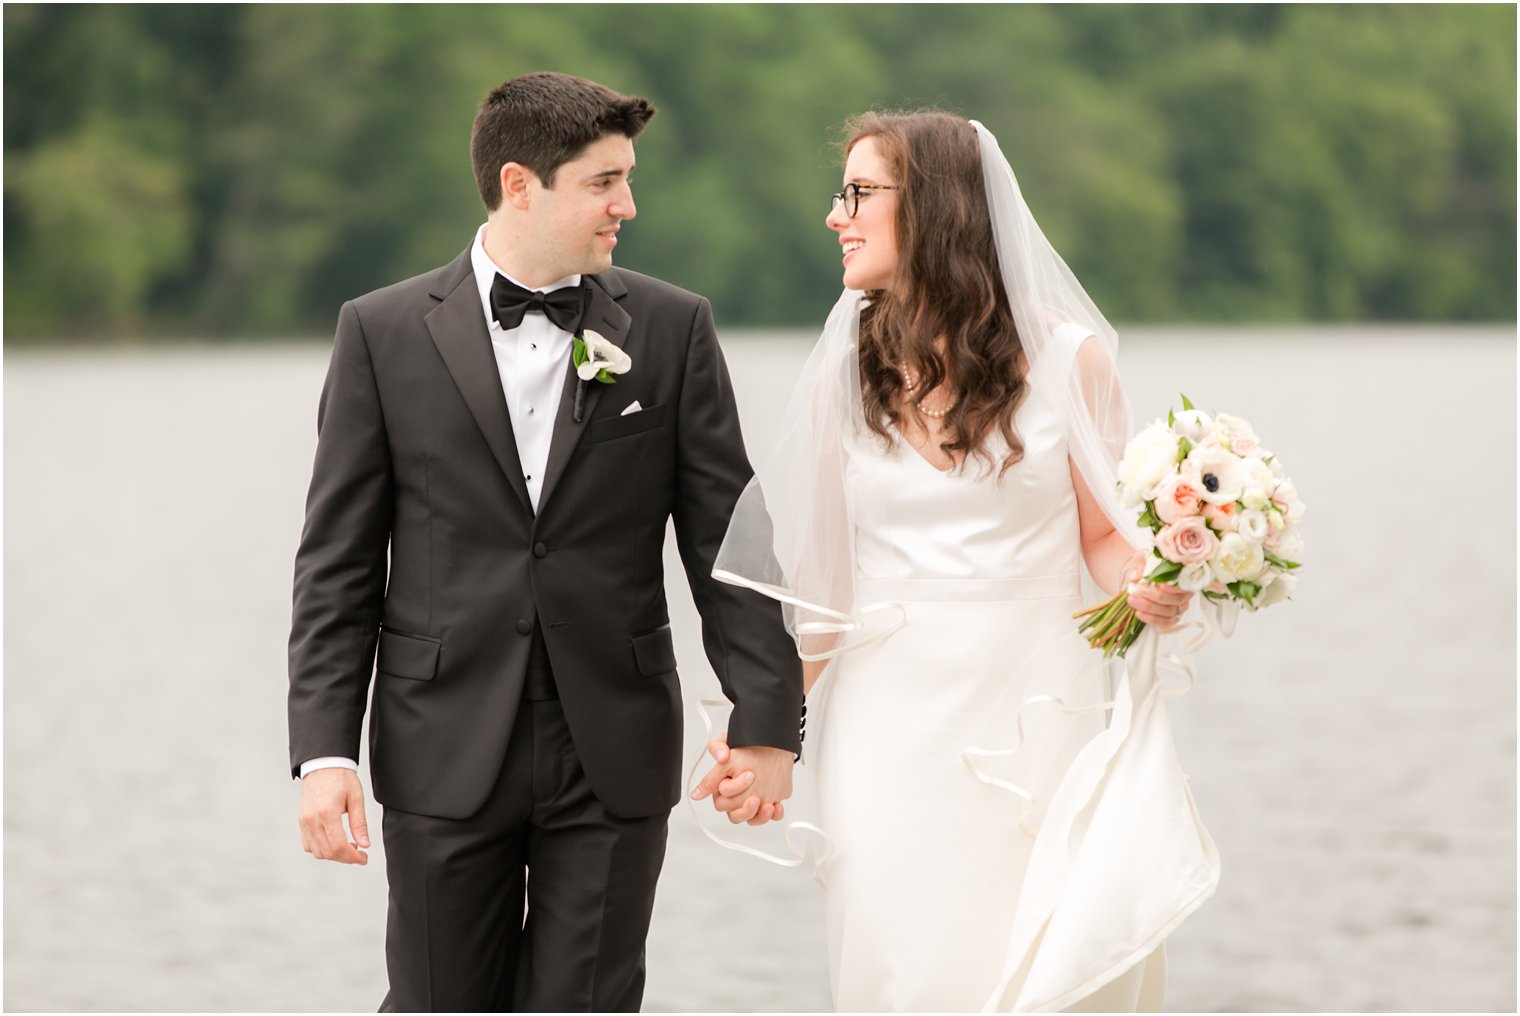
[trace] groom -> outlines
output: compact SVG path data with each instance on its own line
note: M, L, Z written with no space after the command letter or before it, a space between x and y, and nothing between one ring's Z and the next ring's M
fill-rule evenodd
M636 215L630 187L635 140L655 111L649 103L579 78L542 72L510 80L486 96L474 124L470 149L488 220L465 251L445 266L344 304L318 412L319 439L295 573L289 704L291 764L302 780L301 829L304 848L318 858L363 865L369 840L356 762L371 672L370 767L383 818L389 889L386 1010L636 1011L643 993L645 941L670 811L680 795L681 699L663 589L662 546L672 516L712 666L733 706L729 771L753 771L752 792L729 818L764 820L789 793L801 702L800 665L775 603L709 576L732 509L750 475L733 396L706 299L611 264L620 224ZM581 381L571 360L576 338L599 348L599 336L623 352L627 372Z

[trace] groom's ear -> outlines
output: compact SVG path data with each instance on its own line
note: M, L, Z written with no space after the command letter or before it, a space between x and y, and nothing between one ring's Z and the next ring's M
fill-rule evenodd
M516 209L526 211L530 203L530 182L537 183L537 176L531 170L517 162L508 162L500 168L500 188L503 202L509 204Z

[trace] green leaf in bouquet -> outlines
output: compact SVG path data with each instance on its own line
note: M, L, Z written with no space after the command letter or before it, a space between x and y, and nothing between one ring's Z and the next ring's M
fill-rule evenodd
M1195 409L1195 407L1185 394L1180 393L1184 410L1191 411Z
M1169 562L1148 575L1146 580L1155 583L1166 583L1175 580L1181 573L1183 566L1175 562Z
M1179 453L1176 461L1180 464L1185 461L1193 448L1192 442L1187 437L1183 436L1179 438Z
M578 367L586 362L588 358L586 345L583 339L574 337L572 345L572 358L574 366Z
M1160 526L1160 521L1155 513L1153 501L1146 501L1144 510L1137 520L1137 525L1144 527L1150 528L1154 530Z
M1256 583L1245 580L1240 580L1228 584L1227 588L1238 598L1255 608L1254 598L1259 594L1261 587Z
M1300 563L1281 558L1270 553L1265 553L1264 558L1270 564L1286 571L1290 571L1301 567Z

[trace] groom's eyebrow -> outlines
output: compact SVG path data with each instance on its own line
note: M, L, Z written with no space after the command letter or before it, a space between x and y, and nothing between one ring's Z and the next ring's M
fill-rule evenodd
M592 182L603 179L608 179L620 177L626 175L631 175L634 167L630 166L625 170L621 168L609 168L586 178L588 182Z

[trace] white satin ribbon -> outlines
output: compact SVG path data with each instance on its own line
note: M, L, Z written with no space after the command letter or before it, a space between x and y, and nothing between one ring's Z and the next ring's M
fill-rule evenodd
M793 856L789 858L778 857L758 848L726 839L711 831L703 822L695 800L691 796L698 770L707 754L705 745L713 739L714 727L707 711L709 707L720 708L729 704L726 700L702 699L698 710L705 728L704 750L692 765L686 782L685 797L697 825L708 839L723 848L737 851L786 868L798 868L806 861L806 846L794 840L794 834L813 833L821 840L822 846L815 854L812 878L822 889L827 884L822 869L833 856L834 844L828 835L816 825L803 821L789 821L784 828L784 839Z
M773 599L834 619L833 621L811 621L797 624L795 635L845 634L866 629L867 625L863 619L868 615L895 609L898 615L895 623L864 638L821 653L813 654L798 652L799 658L805 661L821 661L872 644L889 636L906 624L906 610L901 603L887 601L868 604L853 615L806 601L775 585L757 582L724 569L714 569L712 576L722 582L751 589Z
M1061 697L1051 694L1039 694L1026 699L1020 704L1016 716L1016 741L1012 746L1000 749L992 749L973 746L964 749L961 754L962 759L975 778L984 784L998 787L1031 804L1035 798L1032 792L1014 783L991 774L979 765L977 761L1011 757L1022 749L1025 738L1024 713L1032 706L1053 704L1070 714L1108 708L1113 703L1103 702L1091 706L1071 707ZM1054 630L1033 652L1026 654L1023 665L1009 679L1009 685L1016 686L1024 672L1040 659L1050 644L1066 633Z
M1116 703L1115 698L1075 707L1058 695L1040 694L1027 698L1020 704L1016 717L1016 740L1011 747L999 749L968 747L962 751L962 759L975 777L984 784L1001 788L1032 806L1036 798L1032 791L995 775L980 766L981 761L1014 756L1022 749L1026 737L1025 713L1034 706L1055 705L1066 715L1076 715L1112 709ZM1156 632L1158 639L1196 632L1192 640L1180 647L1180 654L1171 651L1158 658L1158 669L1164 665L1182 675L1185 682L1181 688L1160 687L1160 693L1163 698L1175 698L1187 694L1194 684L1195 672L1189 658L1210 641L1216 630L1226 637L1233 633L1235 616L1239 609L1229 610L1235 604L1223 604L1205 598L1201 601L1204 619L1190 621L1166 633ZM1025 662L1013 679L1013 683L1037 659L1054 636L1050 636Z
M1183 675L1186 683L1181 689L1161 688L1163 697L1172 698L1187 694L1194 684L1195 674L1190 658L1205 646L1216 633L1225 638L1233 636L1240 606L1232 601L1222 602L1200 597L1201 620L1192 620L1161 636L1180 636L1189 631L1197 632L1191 640L1182 645L1179 652L1168 652L1158 658L1157 670L1166 667Z

